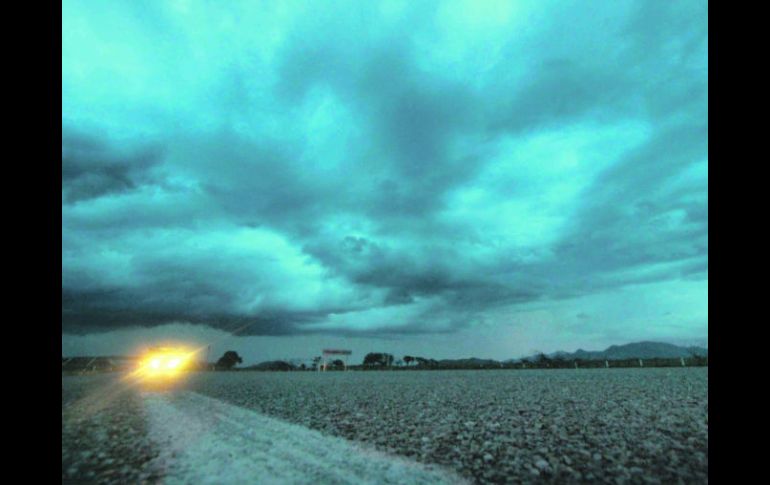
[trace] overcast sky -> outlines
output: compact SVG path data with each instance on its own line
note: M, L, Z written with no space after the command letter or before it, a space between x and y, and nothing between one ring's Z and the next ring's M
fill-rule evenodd
M212 352L236 349L248 362L317 355L323 345L353 348L355 362L372 350L439 358L458 356L509 358L541 351L591 349L640 340L706 344L708 333L708 24L706 1L332 1L66 1L62 3L62 342L64 354L126 353L150 341L165 339L213 344Z

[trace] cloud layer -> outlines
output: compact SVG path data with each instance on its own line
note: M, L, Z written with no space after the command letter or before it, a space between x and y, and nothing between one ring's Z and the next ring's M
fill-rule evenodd
M645 284L656 295L661 287L696 289L697 295L668 310L682 316L705 313L708 271L708 153L707 2L444 2L232 2L227 8L207 2L72 2L63 3L62 90L62 328L66 333L87 333L184 321L248 335L332 334L366 336L448 333L491 325L515 325L517 309L554 306ZM633 307L619 295L599 308L576 308L570 317L590 327L593 314ZM600 323L608 333L638 315L626 315Z

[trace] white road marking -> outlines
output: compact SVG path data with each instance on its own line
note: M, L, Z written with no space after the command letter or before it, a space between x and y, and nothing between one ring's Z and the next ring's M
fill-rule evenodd
M310 484L458 484L468 482L452 472L437 466L424 465L404 458L386 454L341 438L324 435L314 430L286 422L195 393L185 391L177 393L145 393L144 398L149 424L149 437L161 453L152 464L164 474L166 483L225 484Z

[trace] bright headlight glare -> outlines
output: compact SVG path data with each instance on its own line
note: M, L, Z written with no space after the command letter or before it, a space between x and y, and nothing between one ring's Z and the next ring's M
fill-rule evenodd
M176 378L185 372L190 363L193 353L187 349L175 348L161 348L154 349L143 356L134 375L140 376L151 379L157 379Z

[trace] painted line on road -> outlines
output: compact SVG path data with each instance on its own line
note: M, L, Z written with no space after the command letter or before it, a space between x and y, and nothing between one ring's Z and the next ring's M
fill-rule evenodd
M147 413L149 437L161 453L151 465L165 477L165 483L229 484L234 483L299 484L317 483L332 484L458 484L468 482L456 474L436 465L427 465L378 451L364 445L337 437L329 436L302 426L286 422L189 391L171 393L143 393Z

